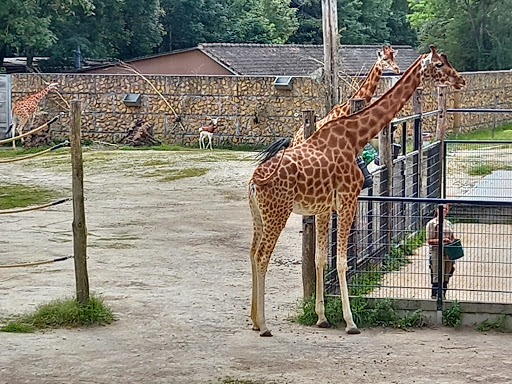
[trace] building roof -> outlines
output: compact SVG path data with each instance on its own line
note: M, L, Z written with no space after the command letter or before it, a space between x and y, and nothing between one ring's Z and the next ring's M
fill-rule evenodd
M291 76L308 76L323 65L324 54L322 45L263 44L206 43L198 45L198 49L229 69L236 75L280 76L284 75ZM376 57L376 51L380 49L382 45L341 45L341 71L346 74L351 75L367 73L375 61ZM392 46L397 53L396 60L402 71L409 67L419 55L410 45Z
M216 43L204 43L194 47L157 55L148 56L126 60L128 64L134 65L154 59L160 60L166 57L170 57L192 52L200 52L219 65L229 73L241 76L308 76L323 66L324 54L322 45L266 44ZM375 45L341 45L341 73L348 75L366 74L376 60L376 51L383 45ZM409 45L399 45L392 48L397 52L396 61L403 73L420 55ZM82 72L115 66L119 63L111 63L102 65L91 66L75 71ZM194 72L201 75L208 75L212 73L205 73L201 68ZM173 65L171 61L166 67L166 71L172 70ZM182 74L178 69L175 74ZM189 66L195 63L191 60Z

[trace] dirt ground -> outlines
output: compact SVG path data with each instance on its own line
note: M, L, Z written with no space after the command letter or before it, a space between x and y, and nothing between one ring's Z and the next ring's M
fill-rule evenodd
M251 329L249 316L251 279L248 251L252 233L251 221L246 199L246 185L254 168L253 154L225 152L88 151L84 153L89 277L92 292L103 297L118 319L110 326L80 329L63 329L27 334L0 333L0 383L233 383L240 379L248 383L512 383L512 334L482 333L470 328L458 329L431 327L409 331L389 329L364 329L360 335L346 335L342 329L322 329L302 326L289 320L301 295L300 234L301 218L293 214L279 241L267 275L266 315L274 337L262 338ZM46 210L0 216L0 264L4 265L56 258L72 254L72 204L66 203ZM29 268L0 269L0 317L32 310L39 304L75 295L73 260ZM61 190L65 197L71 194L71 178L68 153L19 163L1 164L0 183L13 182L47 186ZM204 176L167 181L161 179L177 168L204 168L210 169Z

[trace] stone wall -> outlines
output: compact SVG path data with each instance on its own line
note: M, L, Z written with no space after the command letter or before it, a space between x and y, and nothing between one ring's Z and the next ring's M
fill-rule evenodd
M146 76L147 81L138 75L39 74L14 74L12 78L12 95L13 103L29 93L44 87L43 80L59 82L59 94L52 93L41 103L41 107L50 117L69 110L67 104L74 98L82 101L82 127L84 139L116 142L138 118L153 122L155 136L168 143L178 142L188 145L197 145L199 127L209 122L208 117L219 118L219 126L215 141L225 141L235 144L267 144L280 137L291 136L301 123L303 110L313 109L320 118L325 115L323 84L306 77L293 78L293 90L277 90L273 85L274 77L192 76ZM496 99L498 108L511 108L512 73L508 71L470 73L465 74L468 86L460 93L461 107L494 107ZM462 114L461 131L467 131L492 124L495 116L499 122L512 120L511 115L477 114ZM67 137L69 129L69 117L66 112L52 128L52 133L55 138ZM427 85L424 89L424 112L437 108L437 90ZM142 103L140 107L127 107L122 100L126 93L142 93ZM342 100L352 93L349 83L352 79L341 82ZM424 130L435 131L435 116L425 120ZM392 83L389 78L381 82L378 93L382 93ZM454 107L454 91L448 91L448 107ZM411 105L410 101L399 115L410 115ZM448 130L453 127L453 115L449 115ZM169 107L158 92L169 102Z

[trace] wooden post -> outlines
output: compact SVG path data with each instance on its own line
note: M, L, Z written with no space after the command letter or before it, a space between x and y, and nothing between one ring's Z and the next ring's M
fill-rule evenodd
M453 133L457 135L460 133L461 118L461 114L462 113L458 112L453 114ZM461 94L460 90L454 90L454 104L453 108L461 108Z
M490 136L494 139L497 122L497 114L495 113L493 113L493 121L492 136ZM494 98L494 109L497 109L498 107L498 95L496 94Z
M338 79L337 75L339 71L339 37L338 30L337 7L337 0L322 0L323 35L324 59L324 74L326 90L326 108L328 113L339 101L339 94Z
M70 137L71 147L72 175L73 207L73 221L72 225L75 273L77 300L82 305L87 304L89 297L89 285L87 267L87 257L86 253L87 245L87 233L85 217L83 180L83 169L81 143L81 105L79 100L72 100L71 107L71 133Z
M438 86L438 108L440 111L437 117L436 140L443 140L444 142L446 127L446 111L447 107L446 96L447 86L443 84Z
M440 179L438 195L439 197L444 198L445 196L445 179L446 173L445 164L446 166L445 157L445 147L444 139L445 141L446 119L446 95L447 85L438 85L438 108L440 111L437 118L436 139L440 141L439 162L440 160Z
M316 244L315 227L315 216L303 216L302 227L303 232L302 243L302 269L303 291L304 298L308 298L312 296L315 291L316 274L315 259L315 248ZM314 111L311 110L303 111L304 139L306 139L314 133L315 129L315 116Z

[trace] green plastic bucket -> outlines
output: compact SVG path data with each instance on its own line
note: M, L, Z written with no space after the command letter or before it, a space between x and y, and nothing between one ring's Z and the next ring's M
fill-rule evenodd
M450 260L456 260L464 256L464 251L460 239L458 239L450 243L444 245L444 250L445 254L449 257Z

